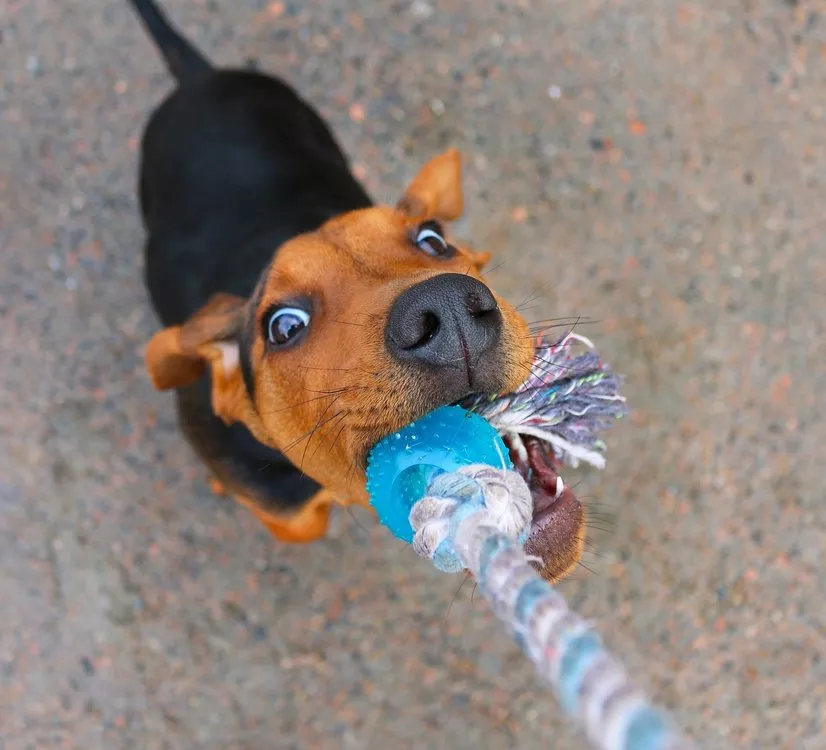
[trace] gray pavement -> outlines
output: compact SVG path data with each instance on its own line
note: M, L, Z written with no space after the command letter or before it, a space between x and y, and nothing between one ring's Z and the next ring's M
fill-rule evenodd
M376 198L391 202L420 163L450 144L465 151L469 213L460 231L497 255L491 282L517 303L534 296L528 316L584 315L600 321L583 329L626 376L633 416L611 433L608 469L583 476L579 491L599 512L585 566L561 588L580 610L597 621L608 642L705 747L826 749L826 472L826 210L826 7L821 0L436 1L338 0L272 3L261 0L165 0L172 15L217 62L254 60L291 81L329 118ZM322 748L583 748L516 649L468 586L432 570L365 515L338 514L329 540L307 547L278 546L242 509L209 493L204 473L176 432L170 396L153 392L142 368L141 349L156 325L142 285L141 234L135 197L136 145L145 118L171 85L155 53L123 1L5 0L0 9L0 317L0 748L27 748Z

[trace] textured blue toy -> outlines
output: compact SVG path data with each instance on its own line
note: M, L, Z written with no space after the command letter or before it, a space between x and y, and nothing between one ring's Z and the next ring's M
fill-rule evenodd
M512 469L507 449L497 431L487 420L458 406L447 406L438 409L381 441L370 453L367 471L367 489L380 521L397 537L408 543L412 542L414 533L408 517L413 505L427 494L427 489L438 475L455 471L469 465L483 463L503 469Z

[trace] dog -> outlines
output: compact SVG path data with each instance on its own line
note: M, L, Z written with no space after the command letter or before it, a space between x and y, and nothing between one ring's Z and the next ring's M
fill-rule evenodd
M478 392L499 393L514 390L528 375L535 347L525 320L484 282L481 273L491 255L454 242L444 228L463 212L460 154L452 149L424 164L393 206L375 205L352 173L347 159L323 119L287 83L252 70L217 69L181 35L152 0L129 0L178 85L151 115L142 137L139 172L139 200L146 233L145 278L152 304L163 327L147 344L145 360L152 383L159 390L175 389L180 429L210 473L213 490L235 496L279 541L307 543L324 536L333 504L370 506L364 480L368 453L379 440L434 409ZM583 546L584 510L576 504L539 503L550 535L541 570L547 580L559 579L578 561Z

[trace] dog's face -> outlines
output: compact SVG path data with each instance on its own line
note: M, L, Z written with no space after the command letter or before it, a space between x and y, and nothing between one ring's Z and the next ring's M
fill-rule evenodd
M165 388L185 386L211 368L213 410L227 422L243 422L260 441L284 453L294 464L345 502L367 503L365 472L367 452L382 438L433 409L478 392L498 393L515 389L527 377L534 352L527 325L513 307L494 293L479 276L489 256L451 243L443 223L458 218L463 207L459 154L451 150L424 166L395 208L378 206L342 215L280 247L249 301L220 295L182 326L160 331L148 346L147 363L156 386Z
M239 358L249 373L246 385L259 423L255 433L286 454L294 464L327 487L364 501L364 471L367 452L382 438L433 409L476 392L496 393L513 389L525 379L534 352L523 319L479 279L479 257L450 243L439 220L409 215L384 206L350 213L326 224L320 230L286 243L279 251L244 313L244 329Z
M368 451L382 438L433 409L477 392L498 393L516 388L526 377L534 354L526 324L518 313L481 280L480 273L489 256L454 244L446 235L444 222L458 218L462 208L460 156L452 150L424 166L395 208L377 206L345 214L279 247L250 300L220 294L183 326L163 330L150 341L146 360L157 387L179 387L201 376L207 364L211 367L214 411L228 422L243 421L260 441L283 452L298 468L348 501L366 502L364 467Z

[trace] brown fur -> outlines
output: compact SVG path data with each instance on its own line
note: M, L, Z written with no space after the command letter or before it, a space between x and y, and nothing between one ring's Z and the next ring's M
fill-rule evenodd
M453 259L436 259L411 249L410 232L424 219L456 220L463 210L459 153L453 149L425 164L395 207L379 206L351 212L330 220L318 230L298 237L282 245L249 301L221 294L183 325L161 330L149 343L145 360L153 382L158 389L178 388L194 382L210 367L213 411L227 423L242 422L259 441L278 450L323 487L296 515L276 517L233 488L237 498L281 541L309 542L325 534L331 503L368 505L364 468L367 452L378 440L437 406L427 399L427 384L389 355L384 342L384 324L394 300L410 286L440 273L463 273L478 278L490 255L462 247ZM261 333L264 317L273 305L302 294L313 299L314 311L309 333L299 345L277 352L269 351ZM513 390L525 379L534 354L525 321L510 304L496 296L503 317L500 391ZM254 378L254 399L249 397L238 362L237 336L246 326L257 332L250 349ZM576 562L581 548L582 517L567 552L544 574L553 578Z

